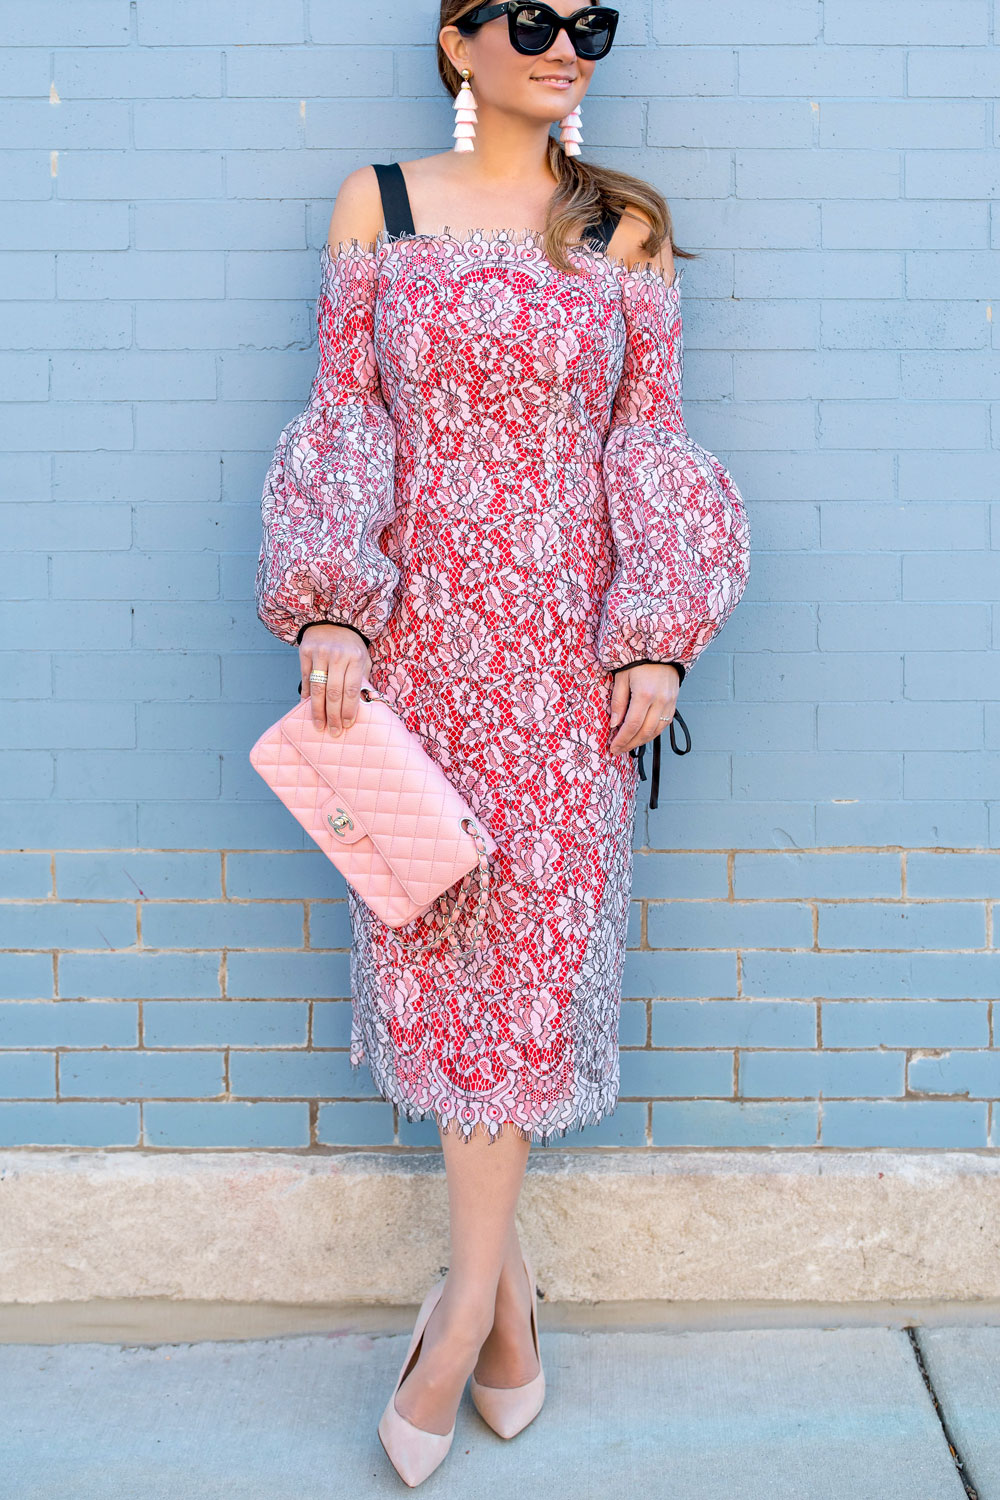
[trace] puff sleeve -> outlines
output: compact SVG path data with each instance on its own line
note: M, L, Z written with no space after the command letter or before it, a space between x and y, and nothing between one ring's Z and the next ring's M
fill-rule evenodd
M306 624L322 620L349 625L367 639L379 635L389 619L400 574L395 564L378 545L378 538L395 514L395 433L381 388L374 346L375 293L378 279L377 254L353 241L333 253L326 244L321 252L322 282L316 308L319 356L307 406L282 429L267 471L261 503L262 539L255 584L257 614L268 630L287 643L297 642Z
M750 529L743 499L731 475L717 458L688 437L682 411L683 336L680 297L681 267L671 283L657 268L619 266L626 340L621 379L616 392L602 463L609 518L615 544L616 568L601 607L596 644L598 662L611 672L637 660L672 661L688 670L727 621L744 592L749 575Z

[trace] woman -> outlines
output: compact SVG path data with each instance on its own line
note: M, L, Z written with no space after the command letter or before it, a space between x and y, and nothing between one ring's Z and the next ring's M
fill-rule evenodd
M681 409L680 281L665 200L643 181L580 161L575 111L613 37L617 12L600 7L442 0L438 69L458 108L454 151L351 173L340 187L324 249L318 313L320 361L307 408L282 431L264 487L258 615L279 639L297 644L316 724L335 736L355 721L363 677L390 701L497 839L485 926L470 956L445 943L414 954L399 937L433 939L445 919L391 930L347 887L353 931L351 1064L369 1063L377 1090L408 1119L436 1118L449 1187L451 1247L448 1275L427 1294L378 1433L403 1480L415 1486L446 1456L467 1377L476 1407L499 1434L511 1437L538 1414L545 1388L537 1341L534 1275L519 1246L514 1214L530 1148L612 1114L619 1084L617 1031L630 892L637 750L670 724L681 679L737 606L749 573L749 531L741 497L727 469L686 435Z

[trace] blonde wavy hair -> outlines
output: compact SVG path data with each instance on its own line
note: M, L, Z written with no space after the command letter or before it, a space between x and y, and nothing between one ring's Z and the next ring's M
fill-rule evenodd
M579 243L584 231L610 212L619 215L632 207L641 210L650 220L650 229L640 248L652 258L666 240L675 258L697 259L697 253L684 250L674 242L670 209L665 198L652 185L634 176L566 155L557 137L550 134L547 145L548 163L557 183L544 230L543 249L556 268L573 275L579 271L567 258L567 246ZM481 0L441 0L438 31L477 7ZM461 85L461 76L437 41L438 72L452 99L456 96Z

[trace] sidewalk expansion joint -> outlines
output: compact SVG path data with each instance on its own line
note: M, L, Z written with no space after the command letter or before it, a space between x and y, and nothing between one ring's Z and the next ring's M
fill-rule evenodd
M965 1464L951 1435L946 1417L938 1398L925 1362L916 1326L908 1325L904 1330L910 1342L916 1362L931 1400L950 1453L966 1493L967 1500L979 1500L979 1493L970 1480L965 1469Z

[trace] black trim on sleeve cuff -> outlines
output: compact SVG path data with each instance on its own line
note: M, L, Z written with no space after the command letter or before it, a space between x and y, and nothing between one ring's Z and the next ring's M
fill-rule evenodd
M295 645L300 645L305 632L313 625L324 624L338 625L352 630L361 637L369 649L372 641L356 627L344 621L323 619L306 622L299 630L296 637Z
M679 673L680 682L683 682L686 670L683 664L678 661L671 661L663 662L653 659L642 659L640 660L631 662L614 669L614 673L639 665L648 664L664 664L673 665Z

